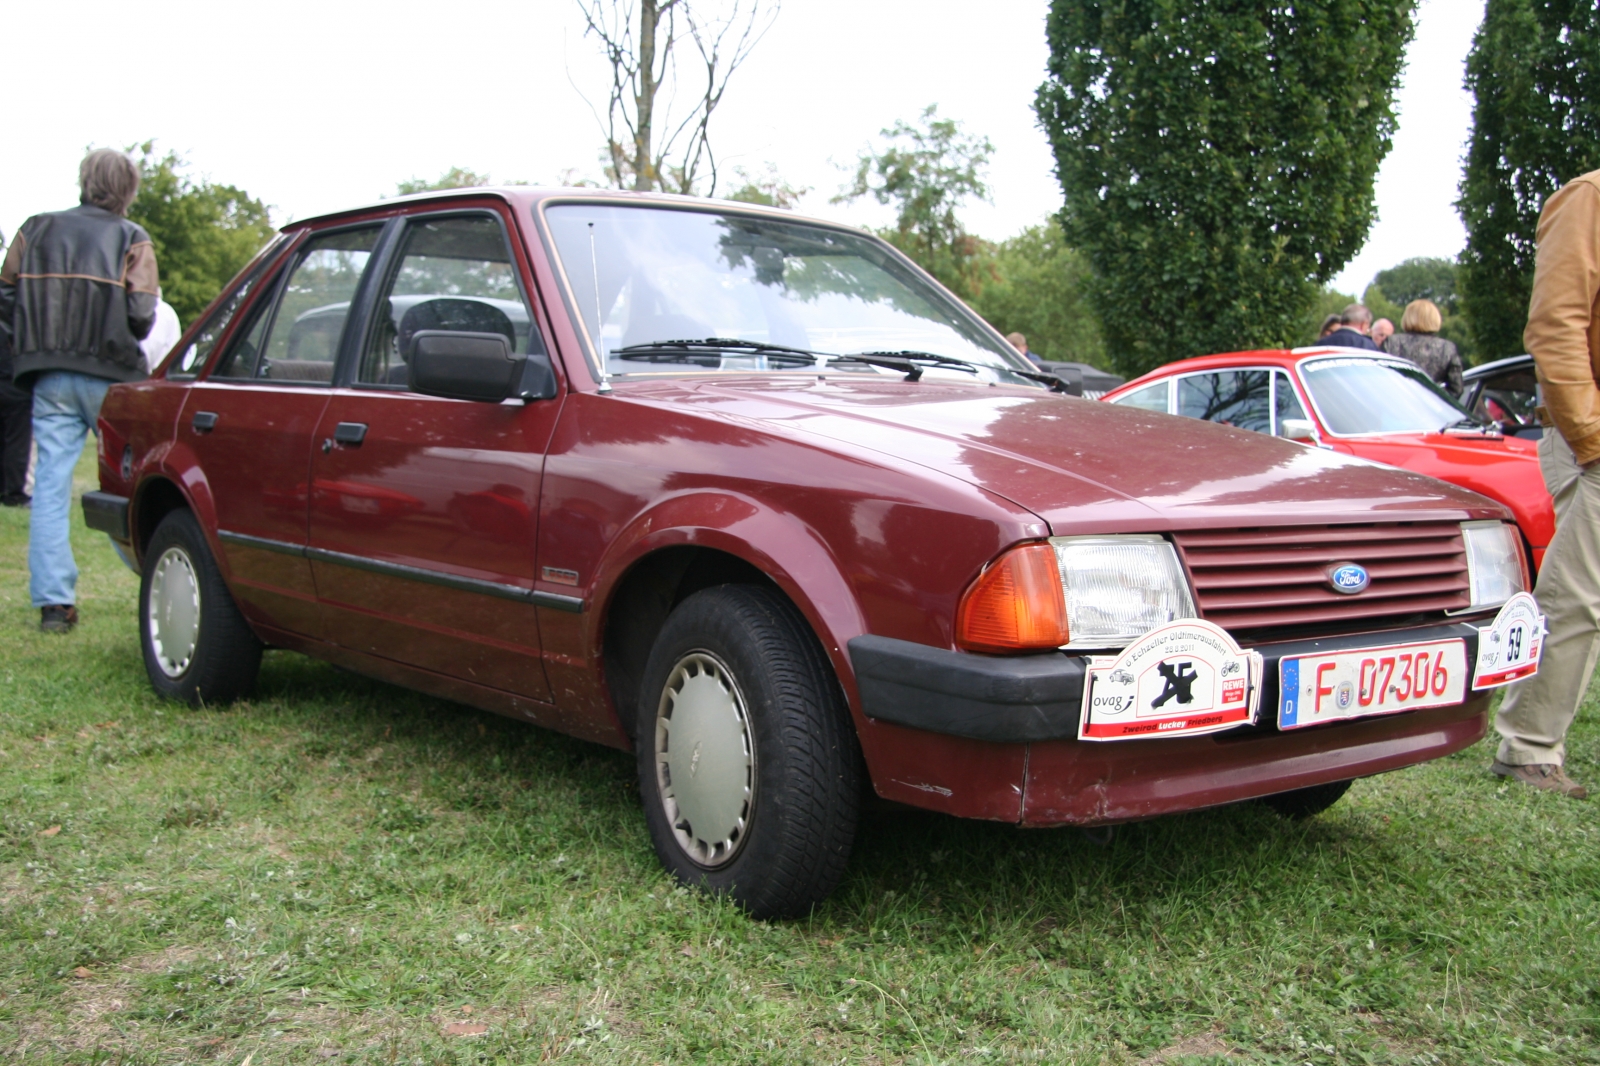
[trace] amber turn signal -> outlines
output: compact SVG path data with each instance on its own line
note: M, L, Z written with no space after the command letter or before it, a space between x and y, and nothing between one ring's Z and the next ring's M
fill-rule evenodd
M1019 546L1003 554L976 579L963 598L957 614L956 643L965 650L992 653L1009 653L1058 647L1070 641L1067 612L1055 551L1049 544L1036 543Z

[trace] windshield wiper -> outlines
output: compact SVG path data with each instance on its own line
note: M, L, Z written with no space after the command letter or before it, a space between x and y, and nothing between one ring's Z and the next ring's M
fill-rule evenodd
M1437 431L1441 433L1446 433L1452 430L1473 430L1486 434L1493 434L1499 431L1486 425L1471 416L1458 419L1445 425Z
M798 365L811 365L823 354L791 346L731 338L710 337L701 339L668 339L633 345L613 350L612 355L625 360L656 362L685 361L698 365L715 366L720 364L720 357L722 352L747 352ZM708 362L710 355L718 358L716 363ZM700 360L685 357L700 354Z
M904 371L907 381L919 381L924 365L949 367L975 373L979 368L1001 370L1049 385L1053 391L1069 393L1067 383L1057 376L1039 371L1021 370L1008 367L994 367L946 355L910 350L904 351L882 351L857 353L829 358L829 365L841 362L856 362Z

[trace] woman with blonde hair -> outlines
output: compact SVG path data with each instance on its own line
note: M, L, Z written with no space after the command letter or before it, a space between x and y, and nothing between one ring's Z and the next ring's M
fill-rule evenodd
M1391 335L1381 349L1414 362L1435 382L1455 396L1461 396L1463 361L1454 343L1437 335L1442 322L1441 311L1431 300L1419 299L1411 302L1405 307L1401 322L1401 330Z

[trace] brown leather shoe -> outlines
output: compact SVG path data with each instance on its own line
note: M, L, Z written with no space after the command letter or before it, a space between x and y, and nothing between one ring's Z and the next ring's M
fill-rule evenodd
M1585 799L1588 794L1587 789L1567 776L1562 766L1555 764L1535 764L1516 766L1505 764L1497 760L1492 763L1491 770L1495 775L1505 778L1513 778L1533 788L1555 792L1576 799Z
M41 608L40 630L44 632L64 634L70 632L78 622L78 613L73 605L48 605Z

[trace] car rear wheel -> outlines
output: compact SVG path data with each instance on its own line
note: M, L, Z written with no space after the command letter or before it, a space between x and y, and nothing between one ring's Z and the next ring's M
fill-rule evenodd
M148 675L154 688L164 697L192 704L229 702L247 693L257 679L263 646L242 617L215 564L196 519L189 510L175 510L164 518L152 536L143 561L139 609L142 648Z
M664 867L685 884L733 899L758 919L803 916L832 890L844 873L858 822L863 770L855 736L832 668L799 613L782 596L761 587L728 585L696 592L670 613L645 666L637 723L638 774L652 843Z
M1304 820L1318 815L1336 803L1354 783L1350 780L1343 780L1263 797L1261 801L1282 816L1292 820Z

